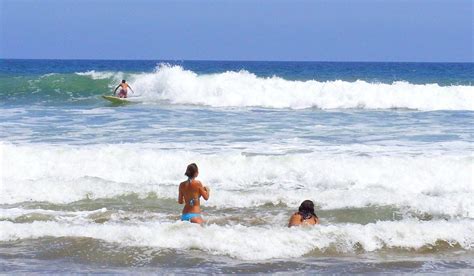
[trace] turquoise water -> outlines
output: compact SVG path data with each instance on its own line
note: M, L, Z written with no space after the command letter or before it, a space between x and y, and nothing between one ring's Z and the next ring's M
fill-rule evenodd
M431 272L472 273L474 240L474 127L473 64L411 63L329 63L181 61L81 61L2 60L0 64L0 145L1 149L0 238L0 261L3 272L133 272L206 273L303 272L310 273ZM187 164L195 161L200 168L200 179L212 188L211 198L203 206L207 223L204 227L178 222L181 207L176 203L177 189ZM314 228L288 229L285 224L303 199L312 199L323 224ZM114 106L99 97L109 93L125 77L137 93L130 96L131 105Z

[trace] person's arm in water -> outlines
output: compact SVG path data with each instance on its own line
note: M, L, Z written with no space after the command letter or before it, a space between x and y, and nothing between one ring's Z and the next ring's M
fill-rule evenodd
M128 85L127 83L128 89L129 87L132 92L134 95L134 91L129 84Z
M184 198L182 190L182 182L179 187L178 202L179 204L183 204L184 202Z
M210 189L207 187L203 186L201 182L199 182L199 191L201 196L206 200L208 200L210 192Z
M114 97L116 95L116 91L120 88L118 87L121 87L120 83L115 89L113 93Z

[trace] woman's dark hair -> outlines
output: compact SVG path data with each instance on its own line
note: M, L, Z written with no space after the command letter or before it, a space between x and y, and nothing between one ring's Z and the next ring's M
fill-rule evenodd
M127 81L123 79L122 82L123 83L125 83Z
M310 200L306 200L302 202L298 210L300 211L298 212L303 218L304 219L308 219L312 216L315 216L313 217L318 218L314 211L314 203Z
M194 163L190 164L187 167L185 174L188 178L194 178L197 172L198 172L198 168L196 164Z

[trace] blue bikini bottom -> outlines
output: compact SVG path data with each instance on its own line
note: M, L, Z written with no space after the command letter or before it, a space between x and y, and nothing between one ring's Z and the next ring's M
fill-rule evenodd
M197 217L201 217L201 214L197 213L184 213L186 214L182 214L181 219L183 221L190 221L192 218Z

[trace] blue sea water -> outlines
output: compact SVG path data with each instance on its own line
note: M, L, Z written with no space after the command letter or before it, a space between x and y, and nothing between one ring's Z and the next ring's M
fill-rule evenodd
M3 272L150 272L158 270L171 273L244 273L267 272L339 273L424 272L472 273L474 252L474 63L357 63L301 62L44 60L43 60L0 60L0 148L1 158L0 213L0 261ZM202 227L178 221L181 210L177 202L177 184L182 181L185 167L195 161L200 169L200 180L213 189L210 199L202 205L207 224ZM322 223L316 227L286 228L288 218L305 198L313 200ZM110 93L122 79L127 79L135 93L129 93L130 105L113 105L99 96Z

